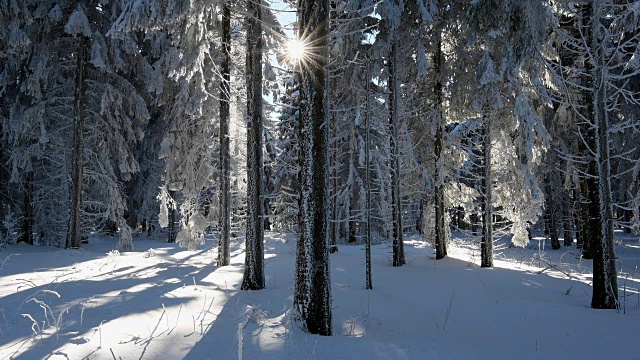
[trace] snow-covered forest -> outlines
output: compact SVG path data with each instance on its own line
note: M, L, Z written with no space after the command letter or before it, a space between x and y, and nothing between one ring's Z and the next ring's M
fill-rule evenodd
M633 340L640 313L640 1L625 0L0 0L0 357L15 359L352 359L587 358L640 356Z

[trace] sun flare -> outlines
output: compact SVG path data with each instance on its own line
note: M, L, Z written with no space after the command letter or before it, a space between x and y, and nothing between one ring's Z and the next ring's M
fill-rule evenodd
M306 55L307 51L306 46L303 42L298 39L289 39L286 45L286 50L287 56L290 60L295 61L299 61L303 59Z

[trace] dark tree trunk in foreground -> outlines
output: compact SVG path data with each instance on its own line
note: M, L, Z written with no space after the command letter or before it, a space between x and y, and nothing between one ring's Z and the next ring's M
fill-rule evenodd
M592 244L593 252L593 281L592 308L613 309L618 308L618 297L617 274L613 241L614 237L614 220L612 206L611 177L609 122L607 104L608 97L606 79L607 56L601 39L592 36L591 54L596 62L592 73L594 94L593 95L593 114L596 142L595 160L599 182L598 193L598 211L600 223L600 233L595 235L595 240ZM592 14L603 15L598 1L594 1ZM597 23L592 23L592 35L596 32Z
M370 102L370 87L369 62L367 59L365 74L365 94L366 98L365 103L365 110L364 114L365 120L364 124L366 132L365 133L365 168L366 190L366 241L365 246L366 278L365 285L366 289L373 289L372 282L371 246L371 197L370 160L370 122L369 118Z
M599 205L597 169L596 162L591 153L595 150L596 138L595 129L585 121L581 121L579 124L584 141L579 141L579 155L588 159L588 164L583 164L581 169L586 175L580 178L581 213L582 221L581 225L582 255L584 259L593 259L593 248L602 229L600 216ZM594 82L592 76L594 69L594 65L588 56L584 62L584 74L581 79L581 85L583 86L582 97L584 104L584 116L588 119L592 119L594 112L594 93L588 89L593 89ZM592 15L592 9L591 4L587 3L579 6L579 13L582 17L582 21L580 25L580 31L584 36L586 43L591 43L592 33L591 25Z
M230 264L230 235L231 227L230 220L231 212L230 171L230 140L229 133L230 111L230 66L231 14L229 4L226 0L223 5L222 24L222 56L221 69L222 79L220 85L220 162L221 169L220 184L220 236L218 248L218 253L217 266L225 266Z
M81 222L82 200L84 165L84 161L83 157L84 147L85 107L86 101L86 82L85 82L87 67L87 39L80 34L77 55L76 84L75 87L75 113L76 119L74 129L74 139L72 177L72 187L70 197L70 212L69 225L66 242L66 248L79 248L81 241Z
M294 317L303 329L313 334L332 335L332 311L331 306L329 260L326 214L327 194L327 175L326 162L327 130L324 125L326 120L325 77L325 65L327 61L327 33L329 14L329 1L298 0L299 37L312 46L309 50L308 59L300 60L301 82L299 114L300 168L301 191L300 198L300 237L297 244L294 299Z
M400 172L399 149L399 129L400 125L399 120L399 87L397 69L397 47L396 40L392 42L389 60L389 78L388 82L390 91L389 98L390 122L391 183L391 197L393 236L392 242L393 246L393 266L398 267L405 264L403 240L402 208L400 194Z
M442 79L443 53L442 55L441 32L436 30L437 41L436 42L436 51L434 55L434 72L437 76L435 83L434 90L436 97L436 132L434 152L436 165L434 177L436 182L435 187L435 203L435 241L436 259L441 259L447 256L446 241L445 216L444 181L442 171L442 152L444 143L443 134L443 117L442 108L444 99Z
M242 290L259 290L265 288L264 269L264 250L263 237L264 233L263 222L262 177L263 166L262 160L262 41L261 4L254 0L249 0L247 4L248 15L247 22L247 51L246 55L247 89L247 206L246 233L245 268L242 286Z

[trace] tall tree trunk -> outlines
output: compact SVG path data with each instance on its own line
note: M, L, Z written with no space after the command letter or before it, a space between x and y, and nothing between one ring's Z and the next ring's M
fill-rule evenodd
M563 200L563 208L562 212L563 224L564 222L563 228L564 246L572 246L573 242L573 235L572 230L573 232L572 221L572 213L571 206L572 200L570 194L570 192L565 190Z
M177 238L178 229L176 229L176 223L177 211L175 201L175 191L169 190L169 195L174 201L169 209L168 218L169 223L168 226L168 243L175 243Z
M218 247L218 253L217 266L225 266L230 264L231 199L230 180L230 138L229 134L230 112L230 69L231 13L228 1L224 1L222 19L222 58L221 67L222 79L220 85L220 162L221 166L220 187L220 235Z
M551 183L551 174L548 174L545 178L545 182L547 197L547 202L548 224L549 236L551 241L551 245L553 250L557 250L561 248L559 240L557 225L556 207L556 203L555 201Z
M23 205L22 228L22 232L21 237L19 241L24 242L30 245L33 245L33 208L32 204L33 196L33 172L30 171L25 174L24 180L24 196Z
M327 44L329 9L329 1L298 0L299 38L312 45L309 56L312 60L300 65L301 76L300 103L299 110L300 176L301 180L300 237L297 244L294 299L294 306L295 317L303 329L313 334L332 335L332 312L331 305L328 242L326 221L327 187L326 150L327 142L326 121L325 66L328 57Z
M80 34L77 55L76 83L75 88L75 113L76 119L74 129L74 142L72 176L72 188L70 196L70 209L69 228L67 233L66 248L79 248L81 241L81 222L82 200L84 165L84 134L86 93L85 82L87 66L87 48L88 40Z
M582 219L583 221L582 212L582 207L584 206L581 201L580 181L578 181L578 184L573 184L572 195L573 193L573 198L572 202L573 208L572 215L576 230L576 245L577 249L582 249L583 243L583 232Z
M391 182L391 187L393 239L393 267L404 266L405 262L403 239L402 208L400 193L400 179L399 142L399 108L398 104L399 100L399 86L397 70L397 41L394 40L391 49L389 59L389 76L388 85L390 90L389 99L390 121L390 133L391 173L392 177Z
M247 79L247 115L248 119L247 130L247 208L246 231L245 269L242 286L242 290L259 290L265 288L264 269L264 246L263 241L264 231L263 222L262 177L263 166L262 157L262 48L263 44L261 3L256 0L248 0L247 5L248 16L247 21L247 52L246 57Z
M444 162L442 158L442 151L444 143L443 134L443 115L442 108L444 99L442 79L443 65L443 60L441 36L441 32L438 28L436 31L436 51L434 55L434 71L436 78L434 88L434 92L436 97L435 110L436 132L434 148L435 160L435 172L434 176L435 180L434 198L435 212L435 241L436 259L441 259L447 256L445 220L444 177L442 173L442 167Z
M491 160L491 123L492 115L483 115L484 121L482 132L482 164L481 187L482 223L481 252L481 267L493 267L493 240L492 217L492 183Z
M591 47L591 51L596 63L593 68L592 78L594 87L593 106L594 111L593 116L597 139L596 145L595 158L599 183L599 207L600 233L596 235L593 245L594 256L593 261L593 292L591 304L593 308L614 309L618 306L618 298L617 275L615 260L615 254L613 242L614 236L614 221L612 209L612 200L610 176L611 172L609 145L610 141L609 130L609 122L607 110L607 74L604 43L593 35ZM594 0L592 4L594 17L597 21L592 22L592 34L594 34L602 12L600 1Z
M338 187L338 154L337 149L338 145L337 136L337 122L335 117L333 114L329 114L331 121L331 131L333 139L328 139L328 141L332 142L331 153L331 160L330 164L332 169L331 174L331 186L332 192L330 198L331 209L330 226L330 254L338 251L337 241L339 237L339 223L337 222L338 216L338 200L336 196Z
M597 238L601 232L601 223L599 207L597 168L596 162L589 150L594 151L596 142L596 136L594 127L590 124L583 120L579 125L583 135L584 140L579 142L579 155L588 158L588 163L582 166L586 175L581 178L580 183L580 188L582 203L581 210L582 224L582 257L586 259L592 259L594 255L593 250L594 243L598 242ZM595 80L591 77L594 73L594 64L586 57L584 63L584 75L582 81L583 90L582 95L585 107L584 117L592 120L594 112L594 95L592 91ZM582 21L580 25L582 34L585 38L586 43L591 43L592 39L592 30L591 25L593 14L591 4L588 3L579 5L580 12L582 16Z
M365 139L365 169L366 191L366 241L365 246L366 278L365 285L366 289L373 289L372 282L371 246L371 196L370 167L370 123L369 119L370 101L370 87L369 62L367 58L365 73L365 109L364 113Z
M588 166L586 166L588 177L580 179L580 186L582 203L581 204L581 218L582 257L586 259L593 259L594 253L594 244L598 242L598 237L601 232L601 225L599 208L598 187L597 171L594 160L590 158ZM591 140L591 144L595 144L595 136L588 135L586 138ZM591 128L590 132L594 132Z

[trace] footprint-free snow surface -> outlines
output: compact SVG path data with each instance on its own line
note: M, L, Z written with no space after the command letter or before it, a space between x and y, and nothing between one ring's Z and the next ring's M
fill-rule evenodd
M479 253L474 242L454 236L448 258L436 261L429 245L415 237L406 241L407 264L399 268L390 267L390 247L384 244L373 246L373 290L364 290L364 245L343 246L331 256L334 337L324 337L302 333L288 318L292 303L295 248L295 236L266 233L266 289L261 291L240 291L244 259L241 243L233 244L231 266L215 267L216 243L210 240L196 251L188 251L173 244L143 238L135 241L136 252L122 253L113 252L114 238L94 238L80 250L66 250L17 244L0 252L0 359L326 359L640 359L636 341L640 328L640 270L639 238L616 233L621 310L591 310L591 261L581 260L575 246L552 251L539 239L525 249L505 248L497 251L494 269L479 269Z

